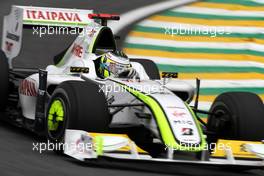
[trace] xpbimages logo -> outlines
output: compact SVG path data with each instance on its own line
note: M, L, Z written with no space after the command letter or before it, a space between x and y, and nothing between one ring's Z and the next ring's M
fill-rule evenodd
M59 151L63 150L64 151L70 149L82 153L86 151L90 151L95 148L96 148L96 144L94 144L91 142L85 143L87 142L80 142L66 143L54 143L48 140L47 142L42 142L32 143L32 150L41 154L47 151Z
M232 32L230 28L226 27L222 27L204 26L199 27L197 26L185 26L180 24L172 27L164 27L164 31L165 35L169 35L173 37L176 36L187 36L191 35L196 36L208 36L213 38L216 37L226 35L230 35Z
M83 36L88 35L86 36L91 36L91 32L92 34L97 32L86 28L73 27L73 28L61 26L44 26L46 27L40 26L35 26L32 28L33 30L32 34L41 38L42 37L46 35L76 35Z
M229 143L217 143L219 144L213 143L209 143L211 144L206 144L203 149L204 150L212 151L212 153L215 153L215 151L222 151L231 150L231 144ZM191 150L196 147L199 147L199 144L193 144L181 143L180 141L179 145L176 146L172 148L173 147L170 147L174 145L166 144L165 145L165 150L167 150L171 149L175 151L180 151L184 150L186 151Z
M164 85L160 84L148 85L150 84L137 84L132 87L131 85L129 88L132 92L133 90L135 91L144 92L148 94L159 92L165 91L163 90L165 89ZM122 93L127 92L126 87L116 83L112 83L114 84L105 85L101 85L100 84L99 89L100 87L99 92L105 92L107 94L112 92L117 93ZM129 81L132 82L137 80L127 80L129 83Z

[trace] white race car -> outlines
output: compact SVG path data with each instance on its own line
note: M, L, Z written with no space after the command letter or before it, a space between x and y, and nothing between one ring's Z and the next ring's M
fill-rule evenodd
M244 92L229 92L219 95L214 102L209 112L198 110L199 80L197 80L197 89L176 78L178 73L162 73L161 79L157 66L151 60L143 59L130 59L131 66L137 73L137 77L108 77L104 79L97 75L97 60L105 53L117 51L115 38L111 30L107 25L107 20L119 20L119 15L95 14L90 10L65 9L18 6L13 6L10 14L4 18L4 25L0 66L0 95L1 99L0 104L1 118L47 137L47 139L57 146L56 150L62 150L66 154L83 161L99 161L106 158L113 161L129 161L164 164L168 165L188 165L230 167L240 167L244 169L264 168L264 146L262 142L264 138L264 107L260 98L255 94ZM23 25L32 26L48 26L74 28L82 28L84 32L78 36L72 44L61 53L54 57L54 64L49 66L44 70L15 69L12 65L12 60L19 54L22 42ZM209 114L207 125L198 117L197 113ZM195 106L189 105L196 93Z

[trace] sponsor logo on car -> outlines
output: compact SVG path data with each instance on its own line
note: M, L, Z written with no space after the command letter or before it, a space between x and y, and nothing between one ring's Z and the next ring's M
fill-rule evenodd
M172 114L173 116L178 117L184 117L184 115L187 115L185 114L187 113L183 112L174 111Z
M74 55L81 58L83 53L83 47L82 46L75 43L74 44L74 45L71 51Z
M183 139L184 142L195 142L197 140L193 139Z
M190 120L175 120L174 123L177 124L182 124L186 125L186 124L190 125L194 125L194 123Z
M6 41L5 44L5 50L9 52L11 52L14 44L11 42Z
M89 68L87 67L70 67L70 72L73 73L89 73Z
M82 21L78 13L70 12L65 12L59 11L61 12L55 11L50 11L32 10L26 10L26 16L28 19L39 20L45 20L62 21L80 22L82 22Z
M89 136L83 135L81 135L81 138L76 141L76 148L78 152L85 153L83 152L88 153L86 152L90 153L93 147L92 144L93 146L93 138Z
M20 37L17 35L7 32L6 38L7 38L14 41L19 41Z
M184 107L171 106L167 106L166 108L173 109L184 109Z
M246 149L245 144L246 146L246 143L242 143L239 147L240 148L240 152L248 152Z
M176 78L174 79L178 78L178 73L174 72L162 72L162 76L161 74L162 78Z
M24 79L26 80L22 80L21 84L20 82L19 93L27 96L37 96L36 85L35 81L34 80L30 80Z
M190 136L193 135L193 129L191 128L183 128L181 129L182 135L186 136Z
M92 29L92 30L88 32L88 36L91 37L95 36L94 35L97 31L94 29Z

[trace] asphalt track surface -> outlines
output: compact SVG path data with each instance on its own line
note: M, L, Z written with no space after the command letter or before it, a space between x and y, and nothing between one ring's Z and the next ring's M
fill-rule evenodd
M46 151L40 154L39 151L33 150L34 146L33 143L42 142L37 136L25 130L14 127L4 122L0 121L0 176L29 176L33 175L44 176L60 176L58 175L73 176L83 175L90 176L122 176L139 175L148 176L164 175L161 173L156 173L128 170L90 165L83 165L68 157L59 156L50 151ZM32 35L32 31L29 30L24 33L24 42L22 51L18 58L14 60L14 67L20 67L43 68L48 64L52 64L52 57L62 50L71 43L74 37L56 36L47 36L40 38ZM41 1L29 0L25 1L19 0L0 0L0 20L5 15L9 13L10 8L12 4L55 7L74 8L85 8L94 9L99 12L116 13L123 13L129 10L145 5L157 2L159 0L129 0L131 1L123 0L71 0L57 1L59 0L47 1ZM244 176L257 175L264 175L263 171L254 171L241 173L229 172L218 170L204 171L199 173L192 169L188 168L182 168L181 170L187 172L179 174L175 173L170 175L208 175L231 176L240 175ZM120 35L121 37L125 35L127 28ZM2 33L2 26L0 26L0 33Z

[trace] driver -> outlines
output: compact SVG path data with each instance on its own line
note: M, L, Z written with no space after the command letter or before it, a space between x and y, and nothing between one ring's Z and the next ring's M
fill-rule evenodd
M122 52L120 51L116 51L118 52L108 52L104 54L98 59L99 65L98 70L97 68L98 76L101 78L113 77L122 78L138 78L138 74L135 69L133 69L128 57Z

